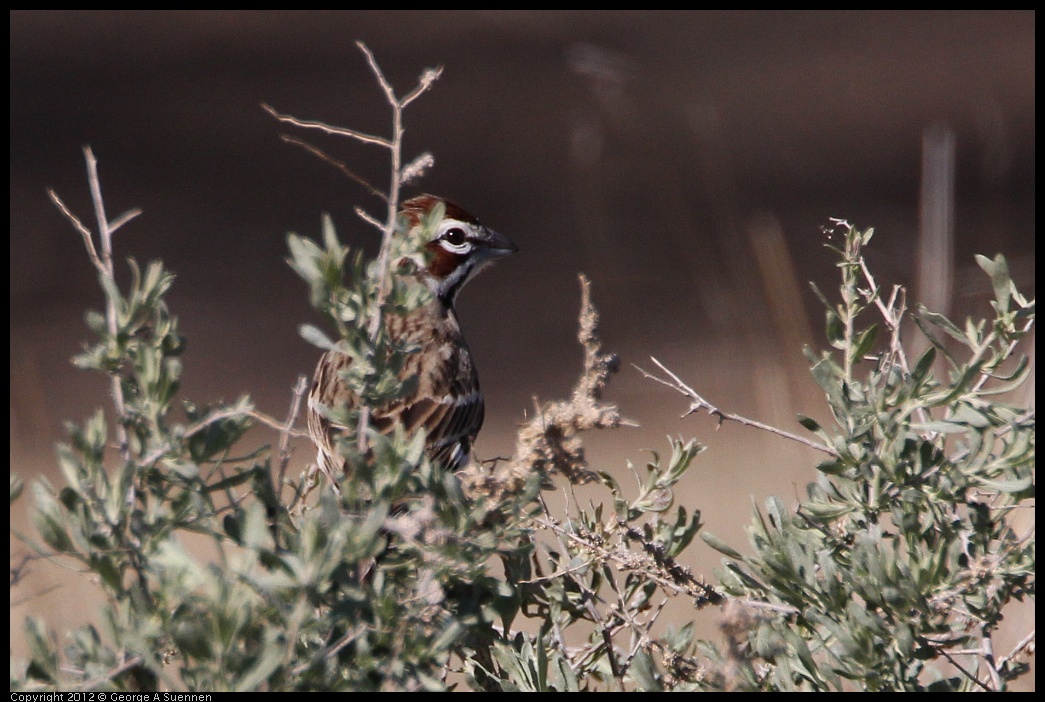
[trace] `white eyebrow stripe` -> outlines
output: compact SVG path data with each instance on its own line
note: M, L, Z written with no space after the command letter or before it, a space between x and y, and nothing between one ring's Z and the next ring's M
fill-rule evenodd
M435 240L444 245L445 248L452 249L453 247L474 246L474 242L483 238L480 235L481 226L475 224L455 219L447 218L442 221L435 237ZM444 239L445 234L453 229L461 229L465 235L465 240L459 245L455 245L451 244Z
M464 254L469 252L474 248L474 244L467 239L459 245L455 245L446 240L440 239L438 242L441 247L451 253Z

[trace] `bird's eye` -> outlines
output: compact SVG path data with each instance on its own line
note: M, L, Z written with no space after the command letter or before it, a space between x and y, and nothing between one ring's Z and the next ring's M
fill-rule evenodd
M441 239L454 246L460 246L466 241L466 233L460 228L455 227L447 230L443 235Z

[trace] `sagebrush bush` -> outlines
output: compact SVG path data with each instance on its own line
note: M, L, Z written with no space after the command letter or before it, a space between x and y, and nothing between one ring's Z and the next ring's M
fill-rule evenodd
M69 423L69 440L58 452L65 485L34 482L36 539L19 535L39 557L71 561L96 578L106 600L97 622L69 635L63 646L38 618L26 621L31 658L11 664L11 690L200 691L231 690L440 690L456 684L484 690L827 690L1002 689L1027 669L1021 658L1033 636L1002 657L993 651L992 638L1007 604L1034 592L1034 534L1014 532L1011 516L1033 499L1034 411L1004 401L1029 373L1019 345L1034 320L1034 304L1015 291L1002 257L977 259L995 288L992 317L960 326L922 308L912 315L930 350L911 360L900 337L907 314L902 289L880 289L861 255L872 234L837 222L840 303L823 296L830 350L808 355L835 422L828 427L800 418L824 457L802 503L791 506L773 497L754 516L748 553L704 532L698 507L678 505L673 488L705 448L694 441L671 440L669 454L652 456L637 494L628 495L606 471L586 463L580 432L626 424L617 407L601 399L617 358L602 351L588 283L582 278L580 337L586 359L570 400L543 404L521 430L514 458L450 474L425 459L423 435L375 433L357 414L338 419L367 433L341 440L353 472L333 491L312 468L296 478L285 475L304 383L298 382L286 422L261 416L246 397L228 406L196 406L178 395L183 340L164 300L174 278L159 262L132 269L124 290L117 284L110 235L136 213L106 220L94 157L87 151L89 179L99 221L93 233L51 194L82 235L105 295L107 309L87 316L96 340L76 358L77 365L109 376L114 425L99 411L80 425ZM394 113L393 137L382 140L393 165L381 254L372 262L350 254L325 218L320 243L290 234L290 261L337 337L306 326L302 334L321 348L337 344L357 361L348 383L375 404L402 392L398 371L406 353L381 334L381 318L423 305L426 291L393 274L421 248L396 219L399 187L432 162L428 155L401 165L402 110L433 83L439 71L426 72L417 88L399 99L366 52ZM724 607L725 649L689 622L665 627L657 620L669 599ZM727 556L716 587L683 565L696 534ZM600 485L605 500L572 498L567 514L548 508L541 489L557 483ZM275 447L243 454L239 440L260 421L278 433ZM665 368L667 383L690 398L692 408L730 419ZM186 550L189 534L209 545L203 558ZM12 472L11 502L23 491ZM288 124L318 127L271 111ZM354 138L375 137L319 125Z

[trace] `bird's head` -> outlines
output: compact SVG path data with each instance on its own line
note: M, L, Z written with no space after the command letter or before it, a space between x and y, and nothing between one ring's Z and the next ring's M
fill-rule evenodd
M455 203L445 199L426 194L409 199L402 203L401 212L407 219L411 227L419 227L439 204L444 205L444 215L441 221L437 224L433 235L425 245L429 254L429 262L423 273L424 279L437 297L448 307L452 307L458 293L464 285L494 260L517 251L518 247L506 237L483 225L477 219Z

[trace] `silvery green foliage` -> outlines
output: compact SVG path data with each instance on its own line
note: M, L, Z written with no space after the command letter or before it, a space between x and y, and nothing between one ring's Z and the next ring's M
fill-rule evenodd
M751 689L1000 689L1026 669L1019 657L988 654L1005 605L1034 591L1034 537L1013 524L1033 494L1034 412L1008 400L1029 372L1018 348L1033 319L1034 304L1015 291L1002 258L978 259L994 287L993 318L960 326L923 309L914 316L930 348L910 364L896 332L904 309L895 295L885 303L860 256L871 234L847 227L840 253L841 304L826 303L830 351L810 358L835 422L830 428L802 418L830 454L797 508L773 498L754 516L749 556L702 531L699 511L676 504L675 486L705 447L672 439L670 456L653 455L633 491L601 469L576 473L595 478L603 500L570 494L568 514L559 514L539 492L556 468L525 470L499 483L496 470L469 476L450 475L425 459L423 435L368 433L365 453L350 431L341 446L352 472L336 493L308 475L280 483L282 454L236 447L259 415L246 397L228 406L199 407L178 397L183 341L163 300L174 278L155 262L141 272L133 262L127 291L102 274L107 312L87 315L96 339L74 362L110 377L121 396L109 421L102 410L69 429L70 440L57 451L65 485L32 484L39 542L22 536L39 555L73 564L90 576L106 596L96 623L58 638L40 619L25 622L30 659L11 663L12 690L180 691L253 690L441 690L458 683L477 689L533 691ZM413 349L396 346L371 319L424 305L429 293L408 275L387 275L341 244L326 218L321 243L290 235L290 263L337 334L333 341L313 326L302 331L311 342L352 355L351 387L374 404L409 389L397 373ZM696 608L726 602L727 649L720 651L689 621L658 621L668 601L681 598ZM722 592L704 583L682 564L697 533L727 556ZM387 259L398 274L418 269L420 244L400 226ZM596 363L577 388L602 388L612 365ZM359 417L341 408L326 408L341 424L357 427ZM582 334L586 355L601 358L593 328ZM882 313L884 334L862 320L876 308ZM436 213L418 237L430 236L442 213ZM12 475L11 502L24 491Z
M837 248L842 279L839 304L818 293L826 306L828 339L834 351L810 355L813 377L824 392L835 423L827 428L804 416L801 421L834 455L818 466L819 478L807 487L807 499L792 509L776 498L768 499L749 529L753 555L744 556L706 533L705 540L728 556L721 579L726 592L736 598L778 606L748 611L746 638L723 685L768 690L944 690L1001 689L1027 670L1026 665L991 649L1006 605L1034 594L1035 540L1032 526L1018 526L1034 495L1035 412L1013 400L1029 372L1028 359L1018 351L1034 319L1034 302L1020 295L1011 281L1004 258L976 258L994 286L993 317L958 325L919 306L912 319L929 343L920 357L909 364L896 332L903 319L899 294L887 302L865 267L861 252L873 234L843 225L843 244ZM866 318L881 311L885 324L867 324ZM893 338L876 343L881 327ZM709 655L723 663L723 655L708 646Z
M685 626L661 638L648 631L668 596L706 597L708 591L674 560L699 530L699 517L674 506L673 488L702 447L674 440L670 459L652 458L640 494L630 500L610 476L601 474L615 507L612 516L596 505L564 523L543 512L537 496L546 476L534 469L521 480L478 479L466 493L459 478L426 461L423 435L371 433L365 455L350 432L342 444L352 474L334 490L315 487L307 474L281 486L268 448L244 455L236 444L258 415L246 398L228 407L200 408L176 398L177 356L184 344L163 301L172 279L155 263L122 294L111 279L103 283L120 320L113 328L103 313L90 317L99 341L78 357L79 365L120 378L129 438L126 450L114 444L114 429L101 410L81 425L70 425L71 442L58 451L66 485L55 489L42 480L33 486L40 555L68 562L94 576L107 600L97 621L61 641L39 619L26 622L31 659L12 662L12 690L445 690L450 672L476 689L668 689L691 684L693 629ZM396 375L404 357L417 349L399 348L380 332L372 339L366 328L377 303L381 274L339 243L330 220L323 221L323 245L291 235L291 265L308 284L313 301L337 329L339 339L323 342L319 331L304 332L327 348L336 345L367 369L349 378L361 396L380 402L404 390ZM404 313L427 300L428 291L405 276L395 276L383 299L382 314ZM540 530L550 533L560 546L538 550ZM393 266L421 265L393 249ZM393 244L404 252L422 248L414 241ZM21 483L12 478L12 502L21 492ZM429 237L440 213L419 234Z
M348 456L354 472L338 494L326 487L307 496L307 477L284 491L276 482L269 450L238 457L234 447L255 414L246 398L233 406L204 409L182 402L186 422L172 420L182 341L162 299L172 279L155 263L140 277L133 263L130 290L123 295L111 279L102 284L118 315L115 335L102 314L90 316L100 340L77 358L78 365L120 377L130 444L127 451L113 451L113 432L101 410L81 426L69 424L71 442L58 451L66 485L58 490L41 481L34 485L39 551L95 574L107 600L98 623L74 633L63 653L41 621L27 623L32 659L11 665L13 689L309 690L442 689L450 653L492 641L490 622L512 609L513 588L487 572L491 559L506 552L518 557L528 547L512 511L534 498L537 482L517 500L487 507L465 501L456 477L431 465L423 455L424 435L370 435L369 454ZM291 236L293 267L305 278L320 309L338 322L341 347L368 365L354 380L363 396L378 402L403 391L394 378L403 355L416 350L395 348L382 334L372 341L363 329L375 302L378 274L357 262L347 280L343 268L347 253L326 221L323 246ZM394 279L385 298L383 313L400 313L424 302L428 292L405 277ZM417 265L400 256L395 265ZM12 480L12 500L21 491Z

